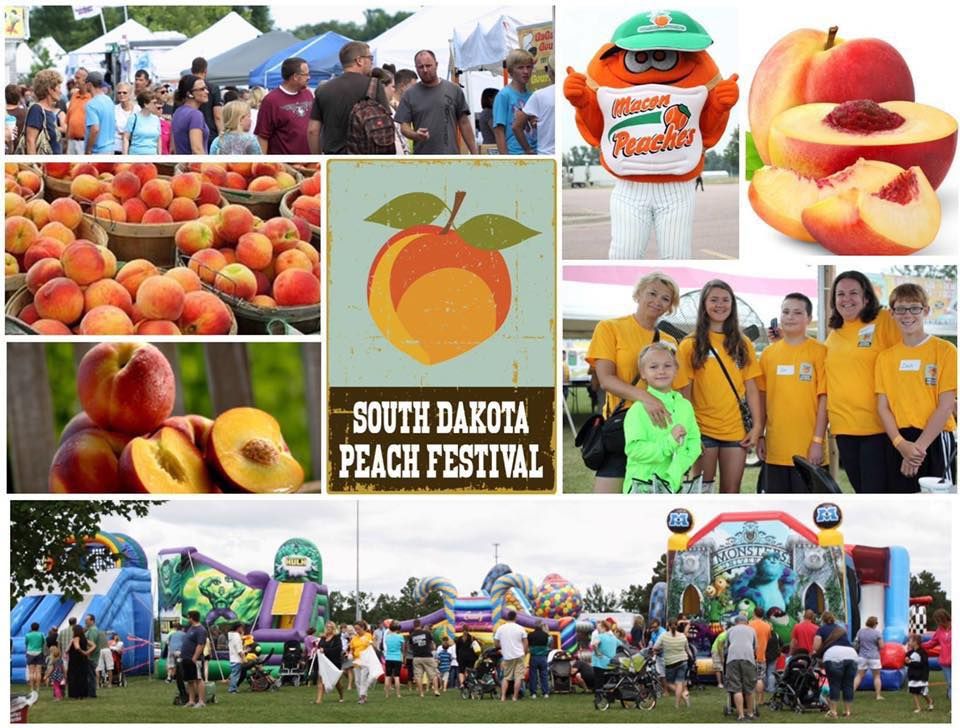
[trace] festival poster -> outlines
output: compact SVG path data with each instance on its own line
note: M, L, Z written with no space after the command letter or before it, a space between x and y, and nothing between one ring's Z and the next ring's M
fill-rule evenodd
M556 70L556 66L554 58L554 26L552 21L517 27L518 47L528 51L534 56L535 61L534 72L528 85L529 90L534 91L548 86L553 83L545 70L548 66Z
M345 492L554 492L555 484L556 166L554 160L333 160L328 163L327 311L329 330L328 401L328 492Z

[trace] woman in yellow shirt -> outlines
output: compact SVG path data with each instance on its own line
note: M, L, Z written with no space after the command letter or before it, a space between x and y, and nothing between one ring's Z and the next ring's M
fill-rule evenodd
M349 645L354 662L355 683L358 691L358 703L363 704L367 703L368 679L368 669L362 665L360 658L362 654L373 642L373 637L366 622L361 620L354 624L355 635L350 639Z
M726 282L712 279L706 283L701 292L695 332L680 343L677 357L680 367L674 385L693 405L701 435L703 452L700 462L703 478L703 492L711 492L718 465L720 473L720 489L722 493L739 493L747 452L756 445L761 431L761 397L755 380L761 373L753 345L740 331L735 294ZM748 407L752 417L750 430L745 427L741 411L741 403Z
M638 379L638 355L645 347L657 340L676 346L676 340L667 334L656 331L659 318L675 311L679 303L679 287L669 276L656 272L642 277L634 286L633 299L636 303L636 310L631 314L623 317L601 321L595 329L586 358L595 371L600 385L605 393L604 416L608 419L623 401L622 411L626 411L634 401L642 403L654 425L666 427L670 417L662 403L647 392L645 384ZM594 493L621 493L627 461L624 451L608 453L605 461L597 471L594 486Z
M845 271L836 276L830 291L831 313L828 324L831 331L825 342L826 348L827 408L830 430L836 439L842 465L854 490L859 493L889 493L888 481L897 467L886 445L887 438L877 410L875 383L875 364L880 353L902 341L889 310L882 308L870 281L860 271Z

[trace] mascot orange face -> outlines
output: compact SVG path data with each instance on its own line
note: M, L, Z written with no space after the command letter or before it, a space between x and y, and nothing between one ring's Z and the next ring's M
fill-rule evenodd
M723 137L730 111L739 98L736 74L723 81L717 66L705 49L713 42L706 30L688 15L677 10L640 13L618 26L610 42L603 44L590 62L585 75L568 68L563 94L575 108L578 127L587 144L600 147L603 166L620 179L653 183L693 180L702 171L704 151L713 146Z

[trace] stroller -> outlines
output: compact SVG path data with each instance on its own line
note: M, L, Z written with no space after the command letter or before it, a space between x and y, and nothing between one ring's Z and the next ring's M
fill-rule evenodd
M573 692L572 673L572 658L568 653L562 650L557 650L549 664L549 674L551 686L550 690L551 694L569 694Z
M280 683L269 674L263 667L272 653L268 653L255 659L249 667L247 677L252 692L263 692L280 690Z
M290 684L298 688L304 675L304 663L303 646L298 640L289 640L284 643L281 666L279 674L279 682L281 686Z
M777 674L776 687L770 701L770 710L792 710L798 713L827 710L828 706L821 692L821 687L826 681L825 673L816 665L813 657L806 653L799 653L788 658L784 670Z
M499 695L500 687L497 675L500 654L498 650L493 648L485 651L481 656L473 669L468 672L460 691L462 699L482 699L486 695L492 695L495 699Z
M113 668L111 678L111 685L115 687L127 687L127 682L123 668L122 651L110 650L113 663Z
M594 703L596 709L606 711L613 702L619 701L622 707L627 708L627 703L633 703L633 707L643 710L652 710L656 705L658 692L645 676L648 670L649 653L637 652L632 654L618 652L606 674L605 682L595 694Z

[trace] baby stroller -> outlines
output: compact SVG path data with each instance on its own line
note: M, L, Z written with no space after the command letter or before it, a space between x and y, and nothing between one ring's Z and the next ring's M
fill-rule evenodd
M466 699L483 699L487 694L496 698L499 694L500 688L497 676L497 672L499 665L499 651L495 649L488 649L481 656L472 670L468 671L464 684L461 688L461 698Z
M607 672L605 682L595 694L594 703L596 709L606 711L613 702L619 701L622 707L627 708L627 703L632 703L635 708L649 711L655 707L657 699L657 692L645 681L640 679L645 671L648 656L640 652L630 655L618 652Z
M271 653L269 653L258 658L250 665L247 677L250 686L251 692L263 692L279 690L281 684L267 673L263 666L267 661Z
M798 653L789 658L783 671L778 674L775 691L770 701L770 710L793 710L798 713L827 710L828 706L821 692L821 687L827 679L823 670L815 666L814 659L807 653Z
M296 640L289 640L284 643L281 666L279 674L279 682L281 686L290 684L295 687L299 687L304 672L303 653L303 648L301 643Z
M562 650L557 650L549 664L549 674L551 686L550 690L551 694L569 694L573 692L572 675L572 658L568 653Z

